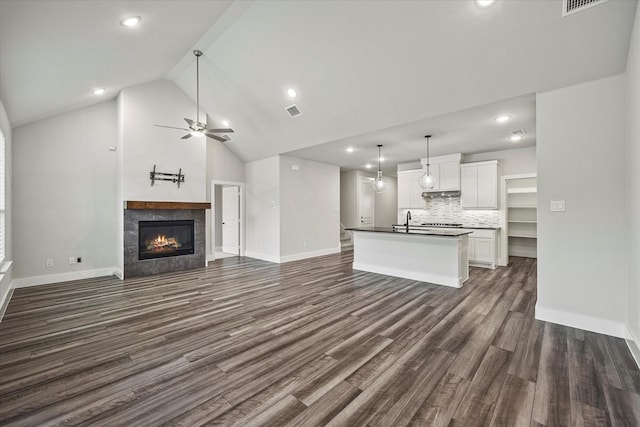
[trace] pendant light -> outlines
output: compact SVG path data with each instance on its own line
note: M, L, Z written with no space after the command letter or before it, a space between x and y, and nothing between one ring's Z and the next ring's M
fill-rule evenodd
M426 170L419 179L418 183L422 189L426 191L433 189L435 184L435 178L431 175L430 170L429 142L431 135L425 136L427 142L426 143L427 162L426 165L427 166Z
M381 149L382 145L377 145L378 149L378 169L377 176L372 184L374 192L379 193L386 191L387 186L385 181L383 180L381 168L381 161L380 163L381 155Z

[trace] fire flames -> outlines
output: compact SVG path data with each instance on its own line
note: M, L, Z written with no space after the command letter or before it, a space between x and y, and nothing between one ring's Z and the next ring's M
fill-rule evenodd
M170 252L179 249L181 245L175 237L167 237L164 235L159 235L154 239L147 243L147 250L151 252Z

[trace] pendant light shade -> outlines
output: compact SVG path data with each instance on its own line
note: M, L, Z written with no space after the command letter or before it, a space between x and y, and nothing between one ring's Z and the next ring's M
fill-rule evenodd
M380 157L381 159L381 149L382 145L377 145L378 149L378 169L377 176L372 184L374 192L379 193L386 191L387 187L386 183L383 179L382 175Z
M426 166L427 166L426 170L419 179L418 183L423 190L427 191L433 189L435 185L435 178L431 175L430 170L429 142L431 135L424 136L427 140L426 145L427 161Z

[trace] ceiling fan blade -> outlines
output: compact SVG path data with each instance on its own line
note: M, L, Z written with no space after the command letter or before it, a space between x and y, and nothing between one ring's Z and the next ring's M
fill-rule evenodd
M188 123L189 127L192 127L194 122L193 120L186 118L183 119Z
M210 138L212 138L221 142L226 142L230 140L230 138L225 135L226 136L222 137L212 134L208 133L205 133L206 136Z
M217 129L207 129L207 132L224 133L234 133L234 130L230 128L219 128Z
M188 139L192 137L193 136L189 133L190 134L187 134L180 138L181 139Z
M177 129L187 131L189 131L189 129L176 127L171 126L157 125L158 124L154 125L154 126L166 128Z

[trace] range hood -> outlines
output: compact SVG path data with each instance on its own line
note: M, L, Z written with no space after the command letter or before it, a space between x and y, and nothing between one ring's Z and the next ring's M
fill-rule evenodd
M433 198L446 198L459 197L460 193L459 189L454 191L430 192L424 192L422 193L422 197L426 199Z

